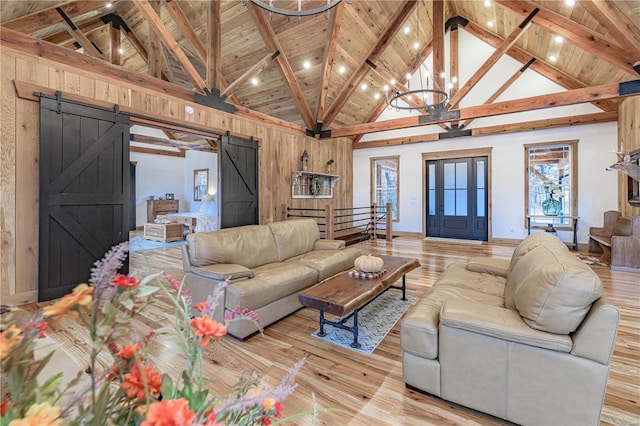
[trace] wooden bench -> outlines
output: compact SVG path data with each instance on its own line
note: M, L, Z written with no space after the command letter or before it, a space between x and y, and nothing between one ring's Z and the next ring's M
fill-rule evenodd
M635 216L630 219L631 223L631 231L628 236L620 235L613 235L611 243L611 268L615 270L623 270L636 272L640 272L640 216Z
M637 246L633 251L634 242L640 237L640 216L637 216L632 219L623 217L619 211L606 211L604 214L604 227L589 227L589 252L601 252L603 261L611 262L611 266L628 266L633 268L628 263L635 264L640 256ZM635 224L635 236L634 233L634 226ZM624 253L628 251L631 253Z

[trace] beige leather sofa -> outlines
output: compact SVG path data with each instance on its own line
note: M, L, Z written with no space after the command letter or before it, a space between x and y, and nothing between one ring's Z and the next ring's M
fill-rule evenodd
M619 310L606 300L599 277L566 248L559 239L542 231L528 237L518 245L510 261L490 258L472 258L465 264L451 264L426 295L407 312L401 324L401 344L403 351L403 376L407 386L442 398L519 424L534 425L598 425L619 321Z
M302 308L298 300L298 294L303 290L331 276L353 267L355 259L362 253L358 248L345 248L345 241L319 239L319 228L314 219L301 219L260 225L253 225L187 235L187 245L183 247L183 265L185 273L185 286L190 289L194 305L210 296L218 284L228 279L229 283L214 314L216 320L222 322L225 310L248 309L255 311L266 326ZM252 321L243 320L232 323L226 331L233 336L244 339L259 330Z

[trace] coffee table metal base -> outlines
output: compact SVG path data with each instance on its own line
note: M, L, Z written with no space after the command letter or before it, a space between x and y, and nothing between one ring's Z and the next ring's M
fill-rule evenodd
M320 314L319 319L320 329L316 336L325 337L326 333L323 326L328 325L351 332L353 335L353 341L350 346L357 349L361 347L361 345L358 341L358 312L390 288L398 289L402 290L402 300L406 302L406 279L404 274L402 277L402 286L391 286L361 307L356 309L349 315L337 322L325 319L324 314L324 309L320 309ZM353 316L353 326L348 326L344 324Z

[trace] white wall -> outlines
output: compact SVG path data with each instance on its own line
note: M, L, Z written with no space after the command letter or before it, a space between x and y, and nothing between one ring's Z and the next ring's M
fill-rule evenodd
M180 211L185 211L183 205L187 195L184 190L185 174L185 158L132 152L130 154L130 161L137 161L136 172L136 226L142 226L147 220L147 201L152 194L157 199L160 197L165 197L167 193L173 193L175 199L180 200Z
M193 177L195 169L209 169L209 194L215 194L216 203L218 199L217 191L218 185L218 154L188 150L185 159L185 174L184 191L187 195L185 204L183 209L181 204L181 211L199 211L202 202L193 201L194 183Z
M423 233L422 224L425 204L422 185L423 164L421 158L423 153L429 152L492 147L492 186L491 190L492 220L492 238L522 239L528 233L524 226L524 144L578 139L578 211L580 218L578 225L578 239L581 244L587 242L588 226L602 226L602 212L617 209L617 174L604 169L615 161L615 155L608 153L610 145L617 139L617 123L604 123L584 126L469 138L461 138L442 141L390 147L354 150L354 206L361 206L370 204L370 157L390 155L400 155L400 221L394 224L394 230ZM560 233L561 240L570 241L572 235Z
M400 221L394 224L394 230L423 233L422 225L424 210L422 180L423 166L421 153L492 147L492 238L522 239L528 234L524 226L524 144L573 140L578 139L578 241L585 244L589 226L602 226L602 212L617 208L617 173L604 170L617 159L609 152L617 140L617 123L599 124L498 135L449 139L443 141L377 148L354 150L353 163L354 207L370 204L370 158L388 155L400 155ZM505 55L469 94L461 106L481 105L505 81L523 65ZM601 111L590 104L570 106L475 120L469 128L565 116L587 114ZM495 49L460 29L460 87ZM528 69L497 101L501 101L564 91L561 87ZM443 132L437 126L428 126L365 135L361 141L381 140L398 137ZM406 116L406 113L386 110L377 121ZM570 242L572 235L561 231L559 237Z

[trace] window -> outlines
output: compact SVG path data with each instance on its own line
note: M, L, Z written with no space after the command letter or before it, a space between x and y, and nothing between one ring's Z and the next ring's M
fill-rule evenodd
M388 203L391 203L392 215L392 220L397 222L399 219L399 210L398 206L399 196L399 156L394 156L390 157L385 157L371 158L371 195L372 203L376 203L379 206L384 206Z
M532 217L531 223L545 224L550 223L571 226L571 221L562 217L577 216L577 141L564 141L560 142L529 145L525 145L525 210L528 216Z
M201 201L205 194L207 194L208 188L208 169L195 169L194 172L194 201Z

